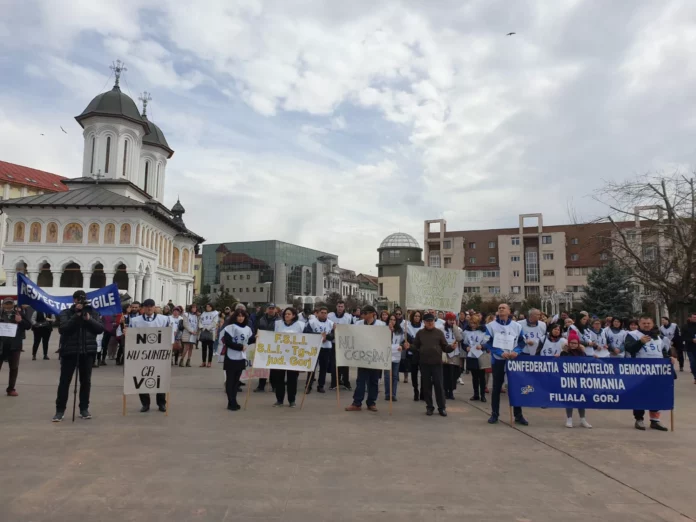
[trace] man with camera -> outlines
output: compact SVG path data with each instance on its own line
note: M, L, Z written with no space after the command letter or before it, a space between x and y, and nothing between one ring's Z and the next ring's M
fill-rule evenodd
M73 295L74 304L69 308L62 311L59 317L59 332L61 336L61 370L56 402L56 413L52 420L56 422L62 421L69 397L69 391L74 371L78 371L80 383L80 392L79 403L80 417L84 419L92 419L88 408L91 388L91 378L92 368L97 351L97 336L102 333L104 329L98 313L94 311L88 302L84 291L78 290Z
M18 396L15 386L17 380L19 363L25 331L31 329L31 323L21 308L15 307L13 298L5 298L2 303L2 309L0 312L0 323L5 323L8 325L3 327L4 332L0 332L0 370L5 362L3 361L8 361L9 371L9 380L6 392L8 396L14 397Z

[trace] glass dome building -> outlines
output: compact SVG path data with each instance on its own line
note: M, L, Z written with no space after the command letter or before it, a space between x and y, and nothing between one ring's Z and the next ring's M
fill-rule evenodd
M398 232L386 237L381 243L378 249L379 259L378 266L378 274L379 296L382 300L401 305L405 303L406 270L408 265L423 266L422 255L423 250L415 238L406 233Z

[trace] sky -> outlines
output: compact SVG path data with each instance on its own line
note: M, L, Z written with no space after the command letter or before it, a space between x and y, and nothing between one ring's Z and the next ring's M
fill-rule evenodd
M152 93L147 116L161 127L175 153L168 164L164 203L171 207L180 196L187 226L212 242L277 239L337 254L342 267L374 275L380 241L393 232L407 232L423 243L423 220L445 218L449 230L516 227L519 213L543 213L545 225L593 219L607 211L591 197L609 180L629 179L642 173L693 169L696 159L696 3L690 0L437 0L353 0L349 2L318 0L209 0L204 2L125 0L0 0L0 159L70 177L81 176L83 139L75 118L94 96L113 87L110 65L117 58L127 63L121 89L136 100L143 90Z

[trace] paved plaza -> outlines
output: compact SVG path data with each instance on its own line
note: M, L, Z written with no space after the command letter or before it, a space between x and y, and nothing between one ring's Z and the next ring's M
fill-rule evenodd
M562 410L527 410L530 427L488 426L488 404L469 404L470 382L456 391L457 401L448 401L449 418L424 416L424 403L413 403L410 384L401 388L391 418L384 402L378 401L379 413L338 411L335 394L310 394L303 409L272 408L273 394L252 394L247 411L227 412L221 369L174 368L169 417L155 410L141 415L137 396L128 397L128 416L122 417L122 368L112 365L94 370L91 409L94 419L52 424L59 363L54 353L51 361L31 361L30 353L23 353L16 398L0 397L0 458L4 470L0 496L0 520L9 522L80 521L333 521L588 521L696 521L696 387L688 372L678 374L675 433L634 430L631 411L588 411L593 430L565 428ZM350 403L349 394L341 393L342 407ZM1 384L8 378L6 366L0 372Z

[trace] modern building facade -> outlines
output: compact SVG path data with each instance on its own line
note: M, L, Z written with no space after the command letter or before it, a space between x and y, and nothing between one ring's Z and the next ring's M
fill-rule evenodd
M427 220L424 225L425 266L459 269L466 271L465 299L468 294L479 294L485 299L501 295L510 296L513 302L521 302L525 297L533 295L546 296L561 293L572 293L575 300L580 298L589 273L609 261L609 256L598 237L611 235L611 227L606 223L544 226L542 214L519 215L519 227L512 228L480 230L448 231L445 219Z
M422 254L423 250L415 239L408 234L399 232L390 235L385 238L378 249L379 261L377 265L378 271L378 299L403 306L405 302L406 292L406 271L408 265L423 266Z

